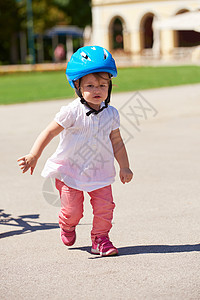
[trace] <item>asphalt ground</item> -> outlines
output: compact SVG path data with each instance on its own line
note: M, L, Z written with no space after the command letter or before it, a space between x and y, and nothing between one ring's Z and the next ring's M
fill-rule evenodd
M58 225L59 199L50 181L43 180L40 174L46 160L55 149L58 142L58 137L46 148L33 175L21 173L16 161L18 157L28 153L35 139L40 132L52 119L61 106L67 104L71 100L64 100L5 106L0 107L1 140L0 155L0 185L1 189L0 204L0 262L1 266L0 281L0 295L1 299L122 299L200 299L200 229L200 170L199 165L200 143L200 84L192 85L112 95L112 104L118 108L121 116L121 131L125 141L135 179L131 183L124 185L120 182L118 174L113 185L113 192L116 205L112 229L110 235L112 241L119 250L119 257L101 257L90 254L90 232L92 224L92 212L88 195L85 193L85 214L77 228L77 240L74 246L68 248L62 244ZM116 164L117 174L119 169Z

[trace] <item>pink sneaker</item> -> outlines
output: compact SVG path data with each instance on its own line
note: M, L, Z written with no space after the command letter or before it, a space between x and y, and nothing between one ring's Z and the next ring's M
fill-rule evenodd
M108 256L117 255L118 253L118 252L117 248L113 246L113 245L107 236L103 236L101 237L96 237L95 241L93 241L92 246L91 253L94 254L100 254L102 256Z
M76 238L76 234L75 229L73 231L69 231L65 230L65 231L61 229L61 238L63 242L66 246L72 246L75 242Z

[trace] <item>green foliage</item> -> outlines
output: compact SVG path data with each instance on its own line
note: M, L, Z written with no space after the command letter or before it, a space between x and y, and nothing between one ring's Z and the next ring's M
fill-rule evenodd
M71 17L71 20L70 24L77 25L82 28L83 28L87 25L91 24L92 20L91 11L91 1L89 0L83 0L85 1L79 0L67 0L68 4L63 7L63 9L66 13L67 15ZM55 0L57 3L57 1L61 2L60 1L64 2L64 0Z
M47 29L49 29L56 25L76 25L83 28L87 25L91 23L91 13L90 0L32 0L33 18L34 29L34 33L43 33ZM8 64L13 62L10 56L10 50L13 46L13 39L18 37L19 32L22 31L27 32L27 12L26 10L27 0L7 0L5 1L1 0L0 5L0 64ZM17 46L16 44L14 51L17 51Z
M69 23L70 19L62 8L63 7L59 5L53 0L32 0L33 21L34 27L34 32L37 33L42 33L47 29L59 24L63 24L67 25ZM27 15L26 6L26 1L28 0L24 0L20 2L19 7L20 5L19 14L24 17L23 18L24 22L21 22L21 26L25 31L27 27L26 13Z
M67 7L65 6L69 5L70 0L54 0L54 3L59 6L62 7Z
M0 63L5 62L9 63L10 57L10 47L12 42L12 38L16 35L20 28L21 17L19 15L19 9L16 1L14 0L7 0L5 1L0 1L0 26L1 30L0 31Z

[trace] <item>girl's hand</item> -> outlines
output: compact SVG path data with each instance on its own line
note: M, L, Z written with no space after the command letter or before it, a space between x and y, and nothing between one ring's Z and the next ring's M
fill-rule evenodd
M121 182L124 184L127 182L127 183L131 181L133 177L133 175L132 171L128 168L123 168L121 169L120 170L120 174L119 174Z
M25 173L30 167L30 171L31 175L32 175L38 159L32 154L31 153L22 157L17 160L19 163L19 165L23 173Z

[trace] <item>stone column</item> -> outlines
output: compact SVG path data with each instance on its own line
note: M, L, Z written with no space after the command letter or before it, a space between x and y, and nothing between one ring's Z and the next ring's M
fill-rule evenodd
M172 51L174 47L174 40L173 31L169 30L162 30L161 33L161 53L163 58L166 59L171 58L172 54Z

